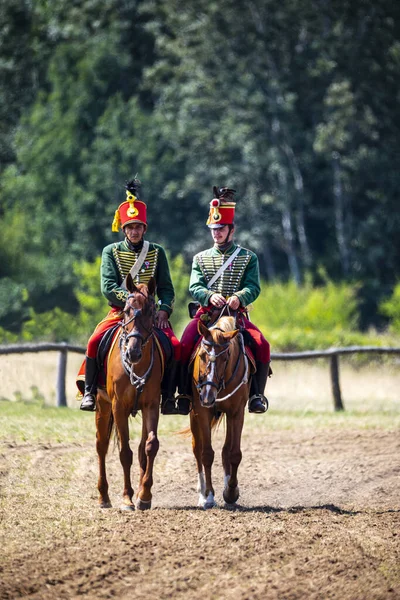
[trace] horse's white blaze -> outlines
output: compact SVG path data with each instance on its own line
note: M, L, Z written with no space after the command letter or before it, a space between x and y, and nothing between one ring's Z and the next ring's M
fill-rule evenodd
M203 497L205 494L205 479L203 471L198 473L198 477L197 492L200 493Z

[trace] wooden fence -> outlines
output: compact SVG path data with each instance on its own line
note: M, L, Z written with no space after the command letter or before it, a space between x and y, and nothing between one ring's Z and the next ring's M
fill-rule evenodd
M344 348L333 348L326 350L309 351L288 353L271 353L271 359L280 361L305 360L320 358L325 358L330 360L330 374L333 402L335 411L343 411L344 407L341 393L340 382L339 355L362 354L395 354L400 355L400 348L364 346L352 346ZM66 343L38 343L36 344L26 344L0 345L0 355L46 352L51 351L59 351L59 356L56 387L56 403L58 407L63 407L67 406L66 394L66 377L67 353L72 352L81 354L85 354L86 348L82 346L77 346Z

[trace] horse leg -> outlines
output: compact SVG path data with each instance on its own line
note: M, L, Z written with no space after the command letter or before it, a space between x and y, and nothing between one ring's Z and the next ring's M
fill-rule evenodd
M233 416L227 414L227 430L229 430L230 446L230 454L229 458L230 464L230 469L228 474L225 470L225 487L223 493L223 498L227 504L234 504L239 497L239 491L237 475L238 468L242 459L241 444L241 437L244 419L244 410L243 410Z
M111 403L98 398L96 416L96 447L98 456L99 470L98 486L99 496L99 504L101 508L110 508L111 504L108 492L108 484L106 474L106 455L108 450L112 427L113 419L111 409Z
M159 448L159 441L157 435L159 412L159 407L158 402L155 406L147 407L142 410L143 423L142 430L142 438L139 447L140 481L140 486L138 490L136 501L136 508L142 510L150 509L152 497L151 489L153 484L153 471L154 461Z
M230 478L231 470L231 457L230 459L231 451L231 439L232 429L230 426L230 419L226 418L226 432L225 441L222 450L222 461L224 476L224 488L226 487L228 482Z
M132 458L133 454L129 444L129 426L128 422L129 414L126 414L123 410L114 411L114 417L119 439L120 449L120 461L123 468L124 479L123 502L121 508L123 510L134 510L134 503L132 502L133 494L133 489L131 483L131 474Z
M197 487L197 491L199 494L198 506L203 507L206 501L205 490L206 490L204 473L203 471L202 456L202 452L201 435L197 416L194 411L191 411L190 416L190 426L192 434L192 450L196 461L198 477Z
M215 495L214 489L212 483L212 467L214 459L214 452L211 441L211 422L213 415L211 410L202 408L198 411L199 427L201 438L201 461L204 468L205 482L204 500L199 501L199 505L206 509L214 507L216 504L214 495Z
M147 436L147 431L145 419L142 419L142 428L141 439L138 446L138 451L139 473L139 485L138 489L140 489L142 485L143 478L146 470L147 463L147 459L145 451L145 447Z

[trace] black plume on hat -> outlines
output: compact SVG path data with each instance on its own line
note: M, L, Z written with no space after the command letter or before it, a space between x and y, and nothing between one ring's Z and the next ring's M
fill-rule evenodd
M139 188L141 185L141 183L139 179L135 177L133 180L129 181L126 182L125 189L130 192L136 197L139 198Z
M236 190L227 187L223 187L217 188L215 185L213 188L214 197L223 201L230 202L234 201L234 195L236 192Z

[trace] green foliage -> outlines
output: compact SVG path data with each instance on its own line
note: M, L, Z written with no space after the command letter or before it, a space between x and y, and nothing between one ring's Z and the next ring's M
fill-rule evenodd
M400 283L397 283L390 298L380 304L380 312L386 316L390 318L390 329L393 333L400 334Z
M175 298L174 309L171 318L171 323L177 336L180 336L189 319L187 305L190 300L188 291L189 283L189 266L186 264L182 255L177 255L174 259L169 258L169 263L171 276L175 292Z
M307 281L300 287L293 282L285 283L263 283L261 293L255 304L253 313L255 321L270 330L277 329L283 326L292 327L299 326L306 330L317 329L321 331L331 331L332 329L355 330L357 323L357 286L329 281L323 286L313 287L311 281Z
M93 263L82 262L74 264L74 273L77 278L78 284L74 291L79 303L79 310L75 316L57 307L51 310L39 314L30 308L29 317L24 324L20 336L14 335L0 328L0 342L14 342L18 339L25 341L33 341L37 339L56 342L66 341L86 345L88 339L96 326L105 316L109 309L107 302L100 292L100 266L101 260L99 256ZM171 320L177 334L181 333L188 320L187 314L189 270L182 256L179 255L169 260L171 275L174 284L176 299ZM3 288L7 293L7 287Z
M357 286L343 283L337 284L328 280L323 286L313 287L310 281L299 287L293 282L285 283L263 284L261 293L250 314L251 318L261 329L269 340L274 351L308 350L351 345L383 345L383 337L376 334L361 334L357 329L358 310L357 299Z
M149 238L164 245L173 258L182 254L183 266L204 246L205 222L212 186L228 184L238 190L237 231L239 242L258 252L264 279L303 281L307 272L316 277L321 263L332 279L361 282L358 316L364 327L380 322L377 306L400 276L400 213L397 208L400 177L396 158L399 154L398 98L400 93L400 5L389 0L356 0L322 4L313 0L223 0L171 1L149 0L85 0L81 2L2 0L0 7L1 32L0 91L0 230L0 284L3 288L0 326L18 335L18 323L31 316L24 335L34 335L61 336L50 329L53 316L72 315L68 325L86 333L102 311L92 292L86 296L74 264L93 264L104 245L112 240L110 225L115 208L123 199L123 182L138 172L149 207ZM319 317L322 304L330 300L316 292L300 316L312 330L355 326L343 302L338 320L334 305L328 307L325 321ZM185 322L185 311L177 297L174 325Z
M399 346L400 342L399 338L393 336L378 334L373 332L365 334L360 332L337 328L330 331L321 331L317 329L304 329L300 326L290 327L283 325L280 329L267 330L263 327L261 328L271 345L271 352L291 352L324 349L336 347L361 346ZM369 356L366 360L370 360Z

